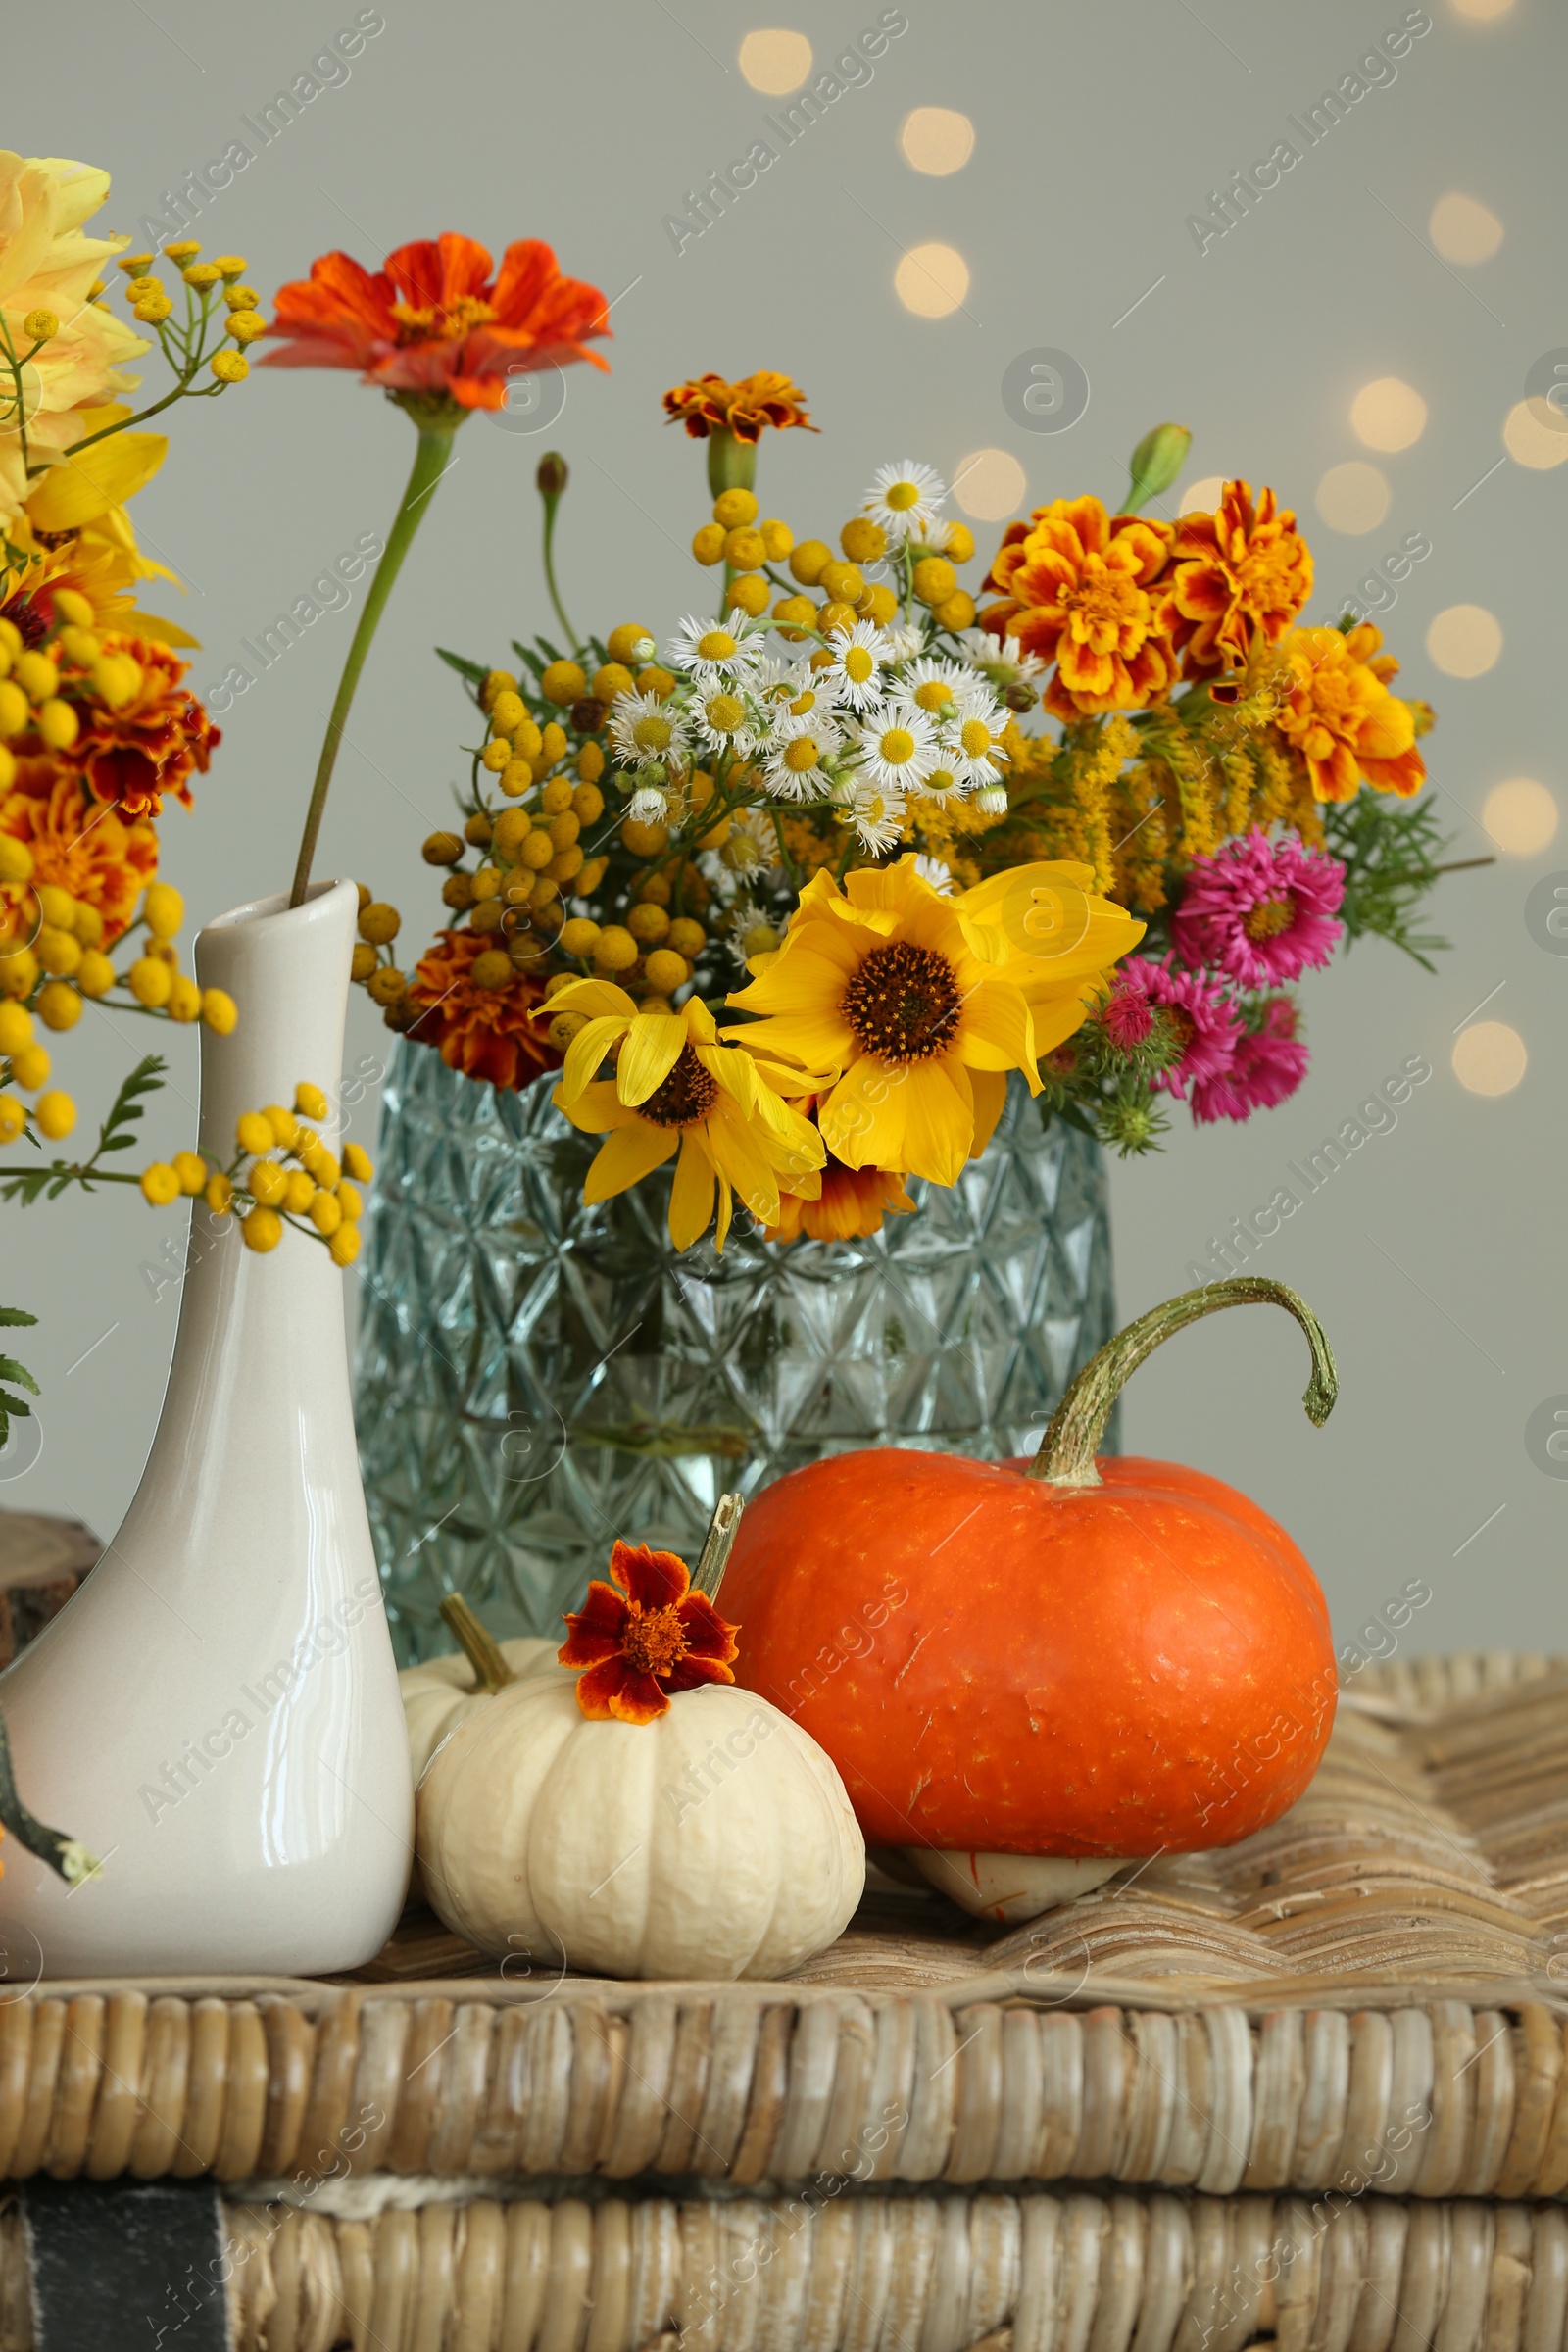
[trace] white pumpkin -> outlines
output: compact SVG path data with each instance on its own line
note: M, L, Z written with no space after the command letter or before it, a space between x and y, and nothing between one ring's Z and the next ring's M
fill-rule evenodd
M416 1785L432 1753L451 1728L484 1705L495 1693L479 1677L475 1665L462 1651L445 1654L400 1672L399 1679L409 1739L413 1778ZM556 1665L558 1643L539 1638L515 1638L496 1645L514 1678Z
M834 1941L853 1916L864 1884L864 1844L836 1767L792 1720L754 1693L723 1684L674 1693L666 1712L648 1725L583 1716L572 1678L532 1674L507 1687L454 1727L430 1760L416 1792L416 1846L432 1904L447 1926L490 1954L618 1977L724 1980L778 1977Z
M901 1854L926 1881L974 1916L1002 1923L1018 1923L1033 1919L1102 1886L1121 1870L1132 1867L1131 1859L1081 1858L906 1848Z

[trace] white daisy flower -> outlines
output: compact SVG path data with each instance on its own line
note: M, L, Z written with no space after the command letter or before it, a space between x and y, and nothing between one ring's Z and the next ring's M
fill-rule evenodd
M923 535L936 519L936 511L947 496L947 487L933 468L913 460L878 467L863 501L864 512L883 528L891 541Z
M962 800L968 791L968 780L959 772L962 762L944 753L939 745L936 764L920 783L919 790L924 797L940 804Z
M881 633L871 621L858 620L848 632L835 632L831 643L835 661L817 675L832 682L830 688L853 710L863 711L879 700L884 690L881 668L886 657Z
M669 699L662 702L652 693L618 695L611 706L610 730L612 748L621 764L637 767L681 757L686 745L686 733L681 710Z
M901 840L905 818L905 797L900 791L869 780L857 781L845 810L845 820L853 826L861 845L866 849L880 852L893 847Z
M890 663L903 663L923 654L927 647L928 635L924 624L917 620L889 624L883 631L883 642L885 657Z
M631 822L650 825L666 822L668 814L668 801L664 791L652 787L641 787L632 794L627 809L627 816Z
M901 794L922 786L926 777L940 764L934 727L925 713L909 706L885 706L862 724L858 737L859 774L883 789Z
M822 765L841 748L842 736L830 712L816 711L786 718L776 732L772 748L763 764L768 789L777 796L797 802L821 800L828 783Z
M951 895L954 888L954 877L951 868L942 860L921 852L915 856L914 865L917 875L942 896Z
M962 664L947 659L923 657L904 664L888 689L890 699L915 706L935 719L956 718L964 710L964 698L975 681L975 673Z
M910 539L918 542L919 551L924 554L940 555L946 553L954 535L955 525L946 518L935 515L925 526L908 534Z
M736 813L725 841L716 855L721 864L731 875L752 876L777 865L779 853L776 833L767 811L748 808Z
M1035 684L1045 675L1049 665L1036 655L1024 652L1017 638L1009 636L1000 644L994 636L978 627L961 633L958 641L973 666L1003 692L1012 684Z
M995 815L1006 814L1008 807L1007 795L1004 787L999 784L982 789L975 797L975 807L984 813Z
M765 656L763 633L748 614L734 608L720 623L687 615L665 649L665 662L691 676L701 689L709 691L725 676L748 675Z
M700 741L713 752L729 751L743 758L750 756L770 730L767 715L741 690L739 681L717 682L710 693L700 694L691 713Z
M943 761L952 767L961 784L967 787L993 785L1001 780L1003 760L992 721L978 715L962 715L956 724L942 727L938 733Z

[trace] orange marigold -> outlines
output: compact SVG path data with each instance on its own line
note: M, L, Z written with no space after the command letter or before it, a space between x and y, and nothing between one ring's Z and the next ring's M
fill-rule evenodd
M54 884L96 909L104 920L103 946L110 946L123 934L132 919L142 889L158 875L158 838L150 822L125 823L118 812L93 804L75 767L34 759L20 763L17 786L0 799L0 832L26 843L32 855L32 887ZM25 894L16 885L0 895L17 899Z
M762 369L733 383L713 372L686 381L663 394L663 407L670 420L682 420L689 436L702 439L716 429L726 429L737 443L757 444L764 425L777 428L800 427L816 431L806 411L806 397L788 375Z
M417 965L404 1001L421 1010L406 1032L413 1041L436 1046L448 1066L506 1089L519 1091L543 1071L561 1067L562 1056L529 1018L544 997L543 983L519 971L507 988L493 989L475 985L470 976L476 958L497 944L491 936L454 930L441 932Z
M134 637L105 638L105 651L129 653L141 668L141 683L131 699L114 709L97 696L76 704L81 728L69 756L97 801L116 806L124 816L159 816L164 794L171 794L188 808L192 804L191 775L207 771L221 735L196 697L179 684L188 669L167 645Z
M692 1589L687 1566L677 1555L615 1540L611 1557L612 1584L592 1579L583 1610L564 1616L569 1635L557 1653L560 1664L578 1670L577 1699L585 1717L646 1725L668 1711L672 1694L714 1684L732 1684L738 1627L720 1617L708 1595Z
M872 1167L853 1170L829 1152L821 1171L821 1196L808 1200L781 1190L779 1222L764 1229L767 1240L787 1245L803 1237L820 1241L850 1240L880 1232L885 1216L912 1213L917 1205L907 1195L902 1172Z
M1255 506L1246 480L1227 481L1216 512L1189 514L1177 526L1159 622L1183 658L1184 676L1202 679L1244 665L1258 644L1276 645L1308 600L1314 580L1310 548L1298 534L1294 511L1277 511L1273 490L1264 487Z
M1397 661L1380 653L1382 634L1372 623L1363 623L1345 636L1331 626L1293 631L1283 644L1286 669L1277 686L1285 698L1273 723L1305 761L1317 802L1347 802L1354 798L1363 780L1375 788L1410 798L1422 787L1428 771L1416 745L1417 721L1411 707L1389 691L1388 680L1397 672Z
M984 586L1000 590L1004 601L982 611L980 624L998 639L1016 638L1022 650L1056 665L1044 699L1047 710L1069 722L1079 715L1145 708L1163 699L1177 676L1174 652L1159 617L1153 585L1165 565L1173 534L1171 526L1139 516L1109 514L1099 498L1087 496L1036 510L1029 522L1009 524Z

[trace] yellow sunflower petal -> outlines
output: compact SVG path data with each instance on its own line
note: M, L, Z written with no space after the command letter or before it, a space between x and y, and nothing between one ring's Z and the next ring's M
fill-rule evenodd
M611 1046L623 1032L628 1024L620 1014L612 1013L590 1019L571 1041L564 1055L561 1093L566 1105L574 1102L593 1080Z
M624 1192L672 1156L680 1141L678 1130L661 1128L648 1121L639 1120L611 1133L590 1166L584 1187L584 1203L591 1205Z
M905 1126L902 1167L946 1188L956 1184L969 1155L974 1130L973 1101L967 1073L956 1059L943 1056L910 1066L906 1074L908 1082L904 1091Z
M706 1141L716 1167L751 1208L767 1223L776 1222L778 1184L764 1148L764 1131L753 1125L727 1097L718 1098L706 1123Z
M1008 1080L1006 1074L976 1068L971 1065L969 1073L974 1109L974 1129L969 1155L971 1159L978 1158L989 1145L1005 1103Z
M749 1115L758 1102L759 1088L757 1066L750 1057L732 1047L696 1045L693 1049L698 1060L714 1080Z
M961 1060L972 1069L1001 1072L1014 1067L1022 1071L1034 1092L1038 1092L1037 1057L1029 1005L1021 990L1001 974L992 974L970 989L963 1000L956 1048Z
M718 1179L718 1203L714 1237L715 1251L721 1255L724 1243L729 1231L732 1217L733 1198L731 1188L721 1174Z
M1043 1058L1078 1030L1086 1015L1089 1001L1097 992L1090 988L1080 995L1054 997L1049 1001L1036 1003L1031 1009L1036 1051Z
M823 1004L818 1007L767 1017L719 1032L724 1041L744 1044L748 1051L770 1057L776 1054L800 1063L804 1070L844 1069L860 1055L855 1034L834 1004Z
M628 1021L636 1015L637 1007L635 1001L619 987L596 978L578 978L570 981L548 1001L552 1017L558 1010L568 1009L593 1017L617 1016Z
M907 1070L892 1069L865 1055L847 1069L839 1084L818 1102L818 1125L826 1148L849 1167L908 1165L904 1156Z
M679 1138L680 1152L672 1187L667 1223L672 1243L679 1251L689 1248L704 1234L714 1210L715 1170L705 1147L696 1130L689 1130Z
M563 1098L563 1090L559 1085L552 1098L554 1103L574 1127L584 1133L599 1134L641 1122L637 1112L619 1104L612 1083L603 1082L586 1087L580 1097L568 1103Z
M647 1101L668 1076L689 1041L687 1023L681 1014L641 1013L632 1022L625 1032L617 1063L616 1088L620 1102L634 1106Z

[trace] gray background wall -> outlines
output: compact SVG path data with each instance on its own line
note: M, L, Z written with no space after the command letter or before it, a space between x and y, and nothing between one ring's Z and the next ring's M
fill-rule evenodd
M574 368L553 441L573 463L561 560L568 604L603 626L635 613L662 630L709 587L684 551L703 510L700 452L662 426L659 393L687 372L786 368L807 387L822 435L774 438L762 452L763 510L831 535L880 460L920 455L948 472L979 446L1011 451L1036 501L1092 488L1114 500L1134 439L1164 415L1194 427L1190 478L1238 471L1297 504L1318 555L1321 619L1409 532L1432 541L1387 621L1406 691L1432 697L1442 720L1427 748L1460 858L1486 854L1481 803L1498 779L1531 774L1560 796L1561 538L1568 475L1507 459L1500 432L1535 359L1566 342L1561 120L1568 21L1548 0L1518 0L1487 22L1431 0L1431 28L1241 223L1201 251L1186 220L1231 172L1265 155L1405 12L1357 0L1164 0L905 2L908 30L712 228L678 251L662 220L709 171L743 153L778 101L747 86L736 46L760 23L804 31L822 63L880 12L780 0L777 14L708 0L589 0L555 9L383 2L384 27L204 212L208 250L244 252L265 296L337 243L373 266L386 246L454 226L499 250L514 235L550 239L565 269L616 295L612 378ZM1185 1285L1187 1266L1411 1054L1434 1075L1255 1257L1315 1304L1340 1350L1344 1400L1322 1436L1299 1413L1304 1353L1284 1317L1222 1317L1188 1334L1138 1376L1125 1416L1129 1447L1191 1460L1243 1485L1293 1529L1323 1576L1343 1640L1414 1575L1433 1592L1406 1646L1563 1646L1562 1531L1568 1489L1526 1451L1530 1415L1568 1387L1563 1316L1562 959L1526 931L1531 887L1568 863L1568 831L1549 848L1442 884L1438 922L1455 944L1433 979L1377 942L1303 986L1314 1066L1297 1100L1236 1131L1176 1130L1165 1155L1114 1173L1120 1298L1129 1313ZM463 704L428 649L436 640L499 659L509 635L548 624L536 551L535 437L473 421L391 605L339 769L318 871L353 872L398 903L420 939L434 905L417 840L447 815ZM364 532L384 533L412 450L408 423L349 375L258 372L244 390L175 416L172 459L135 510L147 545L186 578L200 688ZM113 224L129 227L300 74L355 10L285 0L258 10L169 0L132 11L85 0L67 35L39 10L8 28L9 139L108 166ZM108 1534L132 1493L157 1413L178 1304L143 1274L172 1226L129 1195L3 1212L0 1290L43 1316L28 1351L44 1386L41 1455L0 1491L17 1507L75 1509ZM286 882L316 751L352 620L329 612L235 706L195 814L165 819L166 867L199 919ZM1008 362L1043 345L1072 353L1091 381L1088 411L1064 432L1023 430L1001 397ZM1496 1100L1463 1092L1449 1066L1455 1037L1486 998L1529 1050L1524 1083ZM58 1070L94 1117L146 1032L97 1015L62 1048ZM971 274L963 307L939 319L910 316L892 286L902 250L935 238L959 250ZM1348 417L1358 388L1388 374L1415 385L1430 407L1422 438L1389 457L1362 449ZM1455 604L1480 604L1501 621L1501 660L1470 682L1442 675L1424 651L1431 618ZM976 126L973 159L953 176L920 176L900 156L900 124L922 105L961 108ZM1383 468L1393 504L1370 534L1337 535L1312 505L1324 470L1361 457ZM1506 230L1496 257L1466 269L1431 249L1431 209L1452 189L1488 205ZM169 1152L192 1134L197 1046L178 1034L148 1140ZM380 1058L385 1033L357 995L347 1058Z

